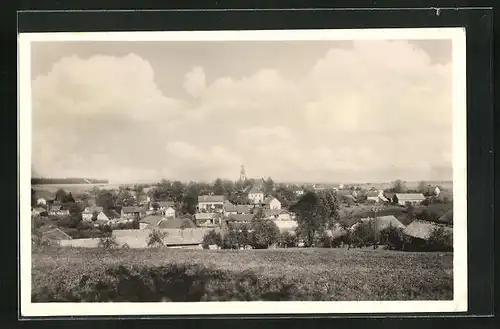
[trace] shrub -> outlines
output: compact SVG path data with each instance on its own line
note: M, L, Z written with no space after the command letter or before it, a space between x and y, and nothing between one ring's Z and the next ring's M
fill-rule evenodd
M255 249L266 249L270 246L279 242L279 237L280 233L278 228L274 222L270 220L254 220L252 224L252 232L250 235L250 245Z
M350 244L356 247L364 247L372 245L375 243L375 234L372 224L363 222L358 224L358 226L351 232L350 239Z
M149 235L147 239L147 246L150 247L159 247L164 246L164 239L167 237L168 233L163 231L157 230L153 230Z
M116 241L116 237L112 236L108 236L110 237L103 237L99 238L98 248L99 247L108 250L114 248L118 246L118 244Z
M292 247L296 247L298 242L298 239L296 234L293 234L287 231L286 231L280 234L280 244L284 247L288 248Z
M433 251L453 251L453 235L452 230L446 230L444 226L440 226L432 230L430 234L429 238L426 243L426 249Z
M403 250L404 239L403 234L403 230L395 227L391 225L391 226L380 231L378 237L378 244L386 246L387 249L392 250Z
M230 229L225 235L223 240L222 243L222 248L225 249L238 249L239 247L238 242L238 234L236 230L232 229Z
M211 230L203 237L202 246L205 249L209 249L209 246L212 245L216 245L220 247L222 246L222 239L221 235L214 230Z

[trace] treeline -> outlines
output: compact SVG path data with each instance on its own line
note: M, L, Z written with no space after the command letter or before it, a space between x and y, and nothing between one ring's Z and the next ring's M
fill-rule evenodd
M109 180L87 178L89 179L83 178L33 178L31 179L31 183L32 185L49 184L90 184L108 184Z

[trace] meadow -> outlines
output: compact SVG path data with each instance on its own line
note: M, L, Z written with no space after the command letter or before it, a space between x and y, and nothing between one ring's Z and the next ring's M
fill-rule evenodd
M453 300L453 253L417 253L376 250L318 249L224 250L140 249L117 249L113 250L49 247L36 251L32 254L32 302L95 302L124 301L133 302L174 301L179 302L188 301L317 300L341 301L378 300Z

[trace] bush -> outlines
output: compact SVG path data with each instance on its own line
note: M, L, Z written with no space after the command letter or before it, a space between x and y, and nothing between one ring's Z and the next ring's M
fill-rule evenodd
M216 245L220 247L222 246L222 239L221 235L214 230L211 230L203 237L202 246L205 249L209 249L209 246L212 245Z
M453 235L452 230L446 230L444 226L439 226L441 227L436 228L431 231L430 236L426 243L426 249L432 251L453 251Z
M368 246L372 245L376 242L375 239L375 233L373 227L371 223L367 223L361 222L351 233L350 240L350 244L354 246L359 248Z
M296 247L298 243L298 239L296 234L293 234L287 231L286 231L280 234L280 245L286 248Z
M238 233L235 229L230 229L225 235L223 240L222 243L222 248L225 249L238 249L239 247L238 242Z
M250 235L250 245L255 249L266 249L270 246L279 242L279 238L280 232L278 228L274 222L270 220L264 220L258 219L253 221L251 228L252 228L252 232Z
M116 237L112 236L108 236L110 237L103 237L99 238L99 240L98 247L101 248L106 249L106 250L114 248L118 246L118 244L116 241Z
M147 239L147 246L150 247L159 247L164 246L164 239L167 237L168 233L163 231L157 230L153 230L149 235Z
M385 229L384 229L379 232L378 240L378 244L385 246L388 250L403 250L404 239L403 230L399 228L393 227L395 226L391 226Z

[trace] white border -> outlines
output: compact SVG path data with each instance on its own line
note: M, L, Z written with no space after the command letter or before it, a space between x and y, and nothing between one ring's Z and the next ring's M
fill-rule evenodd
M21 316L41 316L166 315L264 314L347 313L462 312L467 310L467 234L466 161L466 89L465 28L422 28L418 29L317 30L243 31L121 32L77 33L25 33L19 35L19 128L20 192L20 209L20 232L27 232L20 235ZM31 272L30 201L29 195L31 172L31 60L30 44L35 41L52 41L57 42L74 41L249 41L308 40L356 40L355 39L372 40L397 39L451 39L453 43L453 171L454 215L454 299L450 301L408 301L306 302L226 302L170 303L31 303Z

